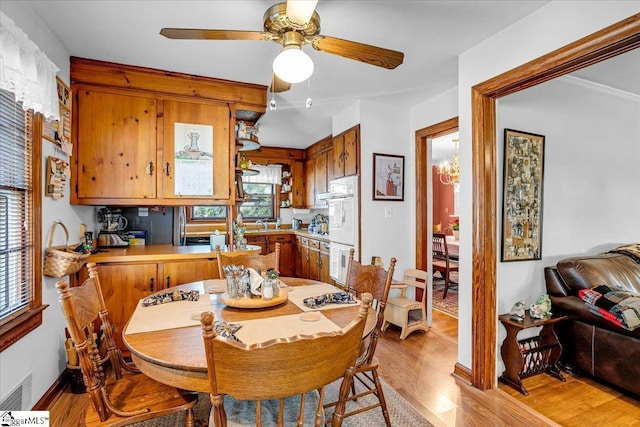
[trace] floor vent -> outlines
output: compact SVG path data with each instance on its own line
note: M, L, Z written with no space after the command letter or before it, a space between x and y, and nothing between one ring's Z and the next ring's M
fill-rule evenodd
M29 402L31 391L31 380L32 382L31 374L29 374L7 397L0 402L0 410L5 411L13 410L14 411L29 410L30 408L23 405Z

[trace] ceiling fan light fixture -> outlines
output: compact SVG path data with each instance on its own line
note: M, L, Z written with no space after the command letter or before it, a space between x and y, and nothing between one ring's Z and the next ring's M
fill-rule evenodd
M314 65L312 60L306 53L302 51L301 47L296 45L288 45L282 50L275 59L273 63L273 71L278 77L286 82L294 84L308 79L313 73L314 69Z

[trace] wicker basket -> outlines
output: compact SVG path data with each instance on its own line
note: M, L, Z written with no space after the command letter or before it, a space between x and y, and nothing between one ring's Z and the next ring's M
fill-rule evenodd
M72 274L80 270L84 264L85 259L89 257L91 253L80 253L73 250L77 245L68 246L68 242L69 236L68 231L64 224L55 220L49 232L48 246L46 249L44 264L44 275L57 278ZM52 246L53 239L57 225L60 225L66 237L64 246Z

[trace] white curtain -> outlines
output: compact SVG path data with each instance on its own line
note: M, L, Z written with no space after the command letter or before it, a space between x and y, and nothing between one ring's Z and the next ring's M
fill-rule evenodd
M259 171L259 174L250 176L243 176L242 181L245 183L249 182L254 183L263 183L276 184L281 185L282 167L281 165L260 165L252 164L250 168Z
M14 93L16 102L22 102L22 107L25 111L30 109L43 114L47 119L59 120L59 104L57 91L56 74L59 69L15 23L8 17L0 11L0 88Z

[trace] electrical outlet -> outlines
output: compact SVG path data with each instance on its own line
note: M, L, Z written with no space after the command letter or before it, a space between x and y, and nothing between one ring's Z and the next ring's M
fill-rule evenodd
M385 207L385 219L388 219L392 218L392 209L389 205L388 207Z

